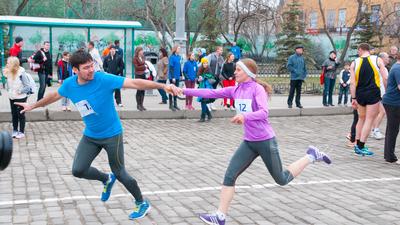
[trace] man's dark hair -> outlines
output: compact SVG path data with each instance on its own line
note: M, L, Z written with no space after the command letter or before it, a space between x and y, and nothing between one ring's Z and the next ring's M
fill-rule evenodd
M93 41L89 41L89 45L92 45L94 47L95 46Z
M22 41L23 41L23 38L19 36L18 35L15 39L15 43L17 43L17 44Z
M62 56L66 56L70 54L68 51L64 51L62 54Z
M120 41L119 40L115 40L114 43L115 45L119 45L120 43Z
M44 44L49 43L50 45L50 42L48 41L44 41Z
M93 60L92 56L88 52L83 49L78 49L80 50L75 51L70 58L70 62L71 66L77 68L79 71L79 65L85 64L85 63L93 61Z
M370 51L370 45L367 43L362 43L358 46L358 50L359 49L366 51Z

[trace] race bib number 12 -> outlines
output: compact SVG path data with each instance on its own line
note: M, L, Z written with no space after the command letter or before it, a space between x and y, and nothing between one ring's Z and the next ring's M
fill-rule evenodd
M96 113L95 112L91 106L88 102L87 100L83 100L81 101L76 103L75 105L78 111L80 112L82 118L83 117L87 116L91 114L92 114Z
M235 102L235 106L237 114L249 112L252 112L252 99L236 99Z

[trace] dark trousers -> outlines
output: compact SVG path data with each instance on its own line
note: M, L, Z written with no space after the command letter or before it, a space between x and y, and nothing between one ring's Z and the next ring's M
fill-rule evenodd
M27 97L20 99L15 99L11 100L10 98L10 104L11 108L12 118L13 131L18 131L24 133L25 123L25 113L20 113L23 108L14 104L16 102L25 102L27 101ZM18 130L18 126L19 124L19 128Z
M121 104L121 93L120 89L115 89L114 92L114 96L117 104Z
M244 140L234 154L231 159L227 169L225 175L223 183L224 186L235 186L235 183L238 176L246 170L259 155L262 159L269 172L274 179L277 184L281 185L285 185L292 181L294 177L287 169L283 169L281 160L276 139L273 138L268 140L262 141L248 141Z
M168 97L164 89L158 89L159 92L161 96L162 100L163 103L167 103ZM161 83L166 84L167 80L157 80L158 83Z
M38 96L37 101L38 101L43 98L45 92L47 79L47 75L43 72L38 72L39 81L39 85Z
M201 102L201 116L203 117L204 114L204 118L210 111L207 106L207 103L203 102Z
M324 82L323 99L323 103L324 105L328 104L331 105L333 104L332 95L333 97L333 92L335 85L335 79L332 79L325 77Z
M349 85L348 87L348 84L346 87L340 86L339 92L338 103L339 104L341 104L342 102L343 95L344 97L344 99L343 103L345 104L347 104L348 100Z
M172 105L175 107L179 107L177 105L177 96L172 96L170 93L169 95L169 100L172 101ZM180 81L179 79L175 79L175 83L174 84L172 79L169 80L171 84L173 84L178 87L179 87L179 83Z
M351 142L355 142L356 140L355 141L356 137L356 128L358 121L358 112L357 110L353 110L353 122L351 128L351 136L350 140Z
M137 90L136 95L136 101L138 106L143 106L144 98L145 94L145 90ZM139 75L135 74L135 79L146 79L144 73L143 75Z
M301 91L303 80L291 80L290 83L290 89L288 98L287 103L288 105L292 105L293 103L294 94L296 93L296 99L295 97L296 106L300 106L301 105L300 101L301 95Z
M46 77L46 84L48 87L52 86L52 76L48 75Z
M76 151L72 167L72 172L73 176L90 180L97 180L105 183L108 179L108 174L102 172L90 165L102 150L104 148L107 153L109 164L112 171L116 177L134 197L136 201L141 202L143 199L141 191L136 180L126 171L124 161L124 153L123 138L122 134L120 134L109 138L97 139L88 137L84 135L80 141Z
M396 140L399 132L400 120L400 106L395 106L383 104L386 112L387 118L386 132L384 150L384 159L389 162L395 162L398 160L395 154L395 152Z

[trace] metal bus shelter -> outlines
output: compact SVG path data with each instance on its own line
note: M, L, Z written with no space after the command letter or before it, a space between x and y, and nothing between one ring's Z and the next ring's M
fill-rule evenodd
M48 27L49 31L49 35L48 39L51 45L50 49L50 53L52 56L53 42L53 37L52 28L87 28L87 41L89 42L91 39L91 29L97 28L98 29L111 29L116 30L116 29L124 31L124 59L125 65L127 65L126 59L127 51L127 32L131 31L131 42L132 44L131 49L131 53L132 59L134 54L134 40L135 38L134 33L135 29L142 28L142 23L135 21L121 21L99 20L73 19L56 18L34 17L12 16L0 16L0 40L1 62L2 67L5 65L4 42L3 26L9 26L9 45L11 49L13 42L13 31L16 26L44 27ZM1 67L1 76L3 85L5 85L5 76ZM134 66L132 62L132 75L133 77ZM126 66L125 70L126 73Z

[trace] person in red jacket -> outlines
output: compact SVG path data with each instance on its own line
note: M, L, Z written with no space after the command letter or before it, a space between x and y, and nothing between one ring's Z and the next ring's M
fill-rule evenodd
M27 59L26 58L22 58L22 48L24 44L23 38L19 36L18 35L15 39L15 42L12 48L10 48L9 52L9 56L13 56L18 58L19 60L21 66L22 64L27 62Z

